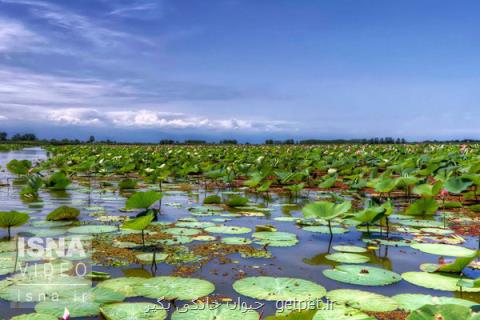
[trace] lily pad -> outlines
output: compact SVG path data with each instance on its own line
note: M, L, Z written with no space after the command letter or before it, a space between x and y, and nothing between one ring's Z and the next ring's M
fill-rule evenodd
M327 297L329 300L337 303L347 305L356 309L359 309L363 311L381 312L385 312L392 311L398 308L398 304L396 301L389 297L374 293L365 291L348 289L339 289L328 292Z
M402 278L406 281L418 286L437 290L446 291L461 291L459 286L456 285L461 278L459 276L453 275L447 275L438 273L416 272L407 272L402 274ZM463 287L462 290L466 292L480 292L480 288L471 288Z
M135 291L136 286L139 286L147 279L138 277L119 277L121 278L110 279L102 282L97 285L97 287L107 288L120 293L127 297L134 297L140 295Z
M363 253L367 252L367 249L362 247L357 246L343 245L336 245L338 246L333 246L333 249L337 251L351 253Z
M240 294L256 299L272 301L310 301L323 298L322 297L327 293L324 287L313 282L301 279L292 278L258 277L248 277L234 282L233 289Z
M332 269L328 269L323 271L324 276L333 280L346 283L367 286L382 286L392 284L401 281L401 276L391 271L375 267L352 265L341 265Z
M301 229L310 232L318 233L329 234L330 232L328 226L308 226ZM331 230L332 230L332 234L340 234L348 232L348 229L340 227L332 227Z
M451 304L460 305L468 307L471 307L477 303L471 301L457 298L427 295L423 294L400 294L392 297L395 301L399 304L400 308L408 311L412 311L420 308L425 305L438 305Z
M329 260L338 262L343 263L349 263L354 264L365 263L369 261L371 259L368 257L353 253L334 253L332 254L326 255L325 258Z
M192 305L185 307L181 308L173 313L172 320L190 320L194 319L203 320L259 320L259 315L256 311L248 309L242 308L241 306L231 305L227 305L223 304L221 305L216 305L213 307L209 307L203 308L196 305Z
M106 305L101 307L100 311L103 316L106 320L129 320L134 319L143 320L141 319L150 320L162 320L167 318L167 313L159 304L140 302L135 303L122 303L112 304Z
M180 300L191 300L206 296L213 292L215 288L214 284L208 281L200 279L164 276L160 276L145 280L143 282L136 286L135 290L139 295L154 299L162 298L169 300L177 299Z
M73 227L68 229L68 232L78 234L94 234L107 233L114 232L118 230L118 228L114 226L102 225L83 225L85 226L81 226Z
M249 239L241 237L226 237L221 239L221 242L225 244L232 245L247 245L252 243L253 242Z
M413 248L421 251L427 253L436 255L456 257L467 257L475 255L475 251L467 248L458 246L444 244L419 243L411 245L412 249Z
M204 230L210 233L233 234L243 234L248 233L252 231L251 229L246 227L226 226L216 226L212 227L209 227Z

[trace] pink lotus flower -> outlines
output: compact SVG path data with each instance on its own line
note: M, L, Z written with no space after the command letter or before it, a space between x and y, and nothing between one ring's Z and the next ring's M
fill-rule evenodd
M65 307L64 313L62 319L63 320L68 320L70 319L70 315L69 311L67 307Z
M442 189L440 193L440 195L443 199L444 198L449 195L449 193L446 189Z
M461 145L460 150L463 154L464 153L468 150L468 146L466 144L462 144L464 145Z

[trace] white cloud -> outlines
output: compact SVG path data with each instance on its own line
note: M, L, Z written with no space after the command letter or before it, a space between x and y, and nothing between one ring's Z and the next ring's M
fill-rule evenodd
M27 51L40 44L46 43L42 37L31 31L21 23L16 21L11 20L0 17L0 52L18 52Z
M5 116L1 115L0 115L0 121L5 120L9 119Z
M56 110L45 110L46 120L57 125L72 126L94 126L124 128L149 129L197 129L222 130L276 131L280 131L289 127L290 123L278 121L254 121L234 119L225 120L223 119L210 119L207 117L198 116L142 109L137 111L112 111L100 112L99 110L91 108L68 108Z
M64 32L72 33L77 37L85 39L98 47L106 47L119 46L123 45L125 39L133 40L147 44L153 45L154 43L149 40L138 35L132 36L131 34L115 30L102 26L100 22L86 16L78 14L58 5L42 1L18 0L0 0L0 2L12 4L22 5L28 7L30 12L36 17L45 20L52 26L60 29Z
M239 119L224 119L212 116L178 112L177 105L161 95L153 95L121 82L108 81L91 78L77 78L54 75L39 74L16 68L0 67L0 113L6 117L10 123L21 122L28 122L46 125L66 126L112 127L119 128L142 129L176 129L240 131L278 131L291 129L291 123L282 121ZM214 89L210 87L205 88L200 87L199 91L205 90L209 93ZM166 91L170 93L171 85L167 86Z

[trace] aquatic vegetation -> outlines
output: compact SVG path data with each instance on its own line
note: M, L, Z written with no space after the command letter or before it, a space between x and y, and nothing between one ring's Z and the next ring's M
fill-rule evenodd
M32 165L31 161L27 160L20 160L12 159L6 166L9 171L14 174L19 175L26 175L32 167Z
M310 218L323 219L327 221L330 235L334 235L333 234L331 223L332 220L346 213L350 210L351 206L351 201L346 201L340 204L336 204L331 202L323 201L318 201L320 202L311 203L305 206L302 210L302 212L306 218Z
M79 278L71 277L76 266L85 260L79 257L52 261L55 278L64 272L68 278L55 285L31 278L35 267L44 267L51 261L37 261L29 255L17 261L27 277L22 279L15 271L16 243L12 241L0 241L0 303L26 301L28 288L34 295L51 294L56 286L61 296L57 302L34 301L36 313L26 309L24 319L49 319L60 317L67 306L72 316L102 316L106 319L201 319L329 319L380 319L443 315L447 305L462 306L455 312L471 317L480 293L477 254L480 220L475 212L479 204L476 193L480 180L479 145L472 146L469 153L460 155L456 145L326 146L307 147L297 146L109 146L99 144L86 146L47 146L53 155L42 163L32 160L29 169L3 187L4 210L26 211L33 219L20 227L19 234L91 241L94 269ZM84 305L74 303L66 284L77 283L89 286L75 292L88 294ZM230 305L237 298L266 306L256 311ZM281 310L274 307L277 302L298 301L319 303L304 309L292 304ZM178 307L165 311L149 299L161 299ZM335 303L333 309L323 308L326 298ZM61 261L66 262L66 273L58 267ZM184 300L193 300L187 307L179 304Z
M7 239L10 240L11 236L11 228L14 227L18 227L26 223L31 218L28 214L16 211L12 211L8 212L0 212L0 227L2 228L6 228L7 230Z
M48 188L55 191L64 190L71 184L71 180L62 172L56 172L46 179L44 181L44 186Z
M65 206L61 206L49 213L46 218L49 221L73 220L74 220L80 215L80 211L78 209L71 207Z
M319 299L325 296L326 292L325 288L313 282L301 279L293 278L256 277L251 277L236 281L233 285L233 289L239 293L246 296L262 300L279 301L309 301Z

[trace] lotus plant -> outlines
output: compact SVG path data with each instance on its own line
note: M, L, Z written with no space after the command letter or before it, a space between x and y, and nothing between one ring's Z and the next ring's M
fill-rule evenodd
M334 219L346 213L350 210L351 206L351 201L344 201L343 203L337 204L332 202L324 201L318 201L306 205L302 210L303 215L307 218L323 219L327 221L329 230L330 236L333 237L331 222Z

